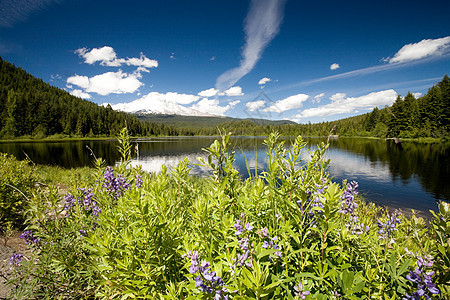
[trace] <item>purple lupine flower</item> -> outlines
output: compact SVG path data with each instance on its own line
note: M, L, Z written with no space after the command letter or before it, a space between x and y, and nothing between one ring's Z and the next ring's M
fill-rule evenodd
M81 192L81 196L75 198L75 196L68 193L64 197L66 203L64 209L66 212L66 217L70 216L70 213L75 204L78 204L80 208L84 208L85 211L93 213L91 214L98 218L99 214L102 212L96 200L96 196L92 193L92 189L79 188L77 189Z
M261 230L260 230L262 235L265 237L268 237L269 236L269 232L267 228L261 228Z
M117 198L121 197L124 191L127 190L131 189L131 185L126 180L123 176L123 174L117 174L117 176L114 175L114 169L109 166L105 169L103 181L102 179L102 184L103 188L115 198L117 199Z
M79 231L80 235L80 236L85 237L87 236L87 231L85 230L80 229Z
M341 204L340 213L352 215L355 211L358 206L357 202L355 200L355 196L359 194L358 193L357 188L358 188L358 184L356 181L352 181L352 182L346 185L346 190L345 188L344 192L341 197L342 201Z
M65 211L69 212L71 209L75 204L76 203L76 199L74 195L68 193L64 195L65 204L64 209Z
M241 226L240 222L241 224L241 220L239 218L234 225L234 226L236 229L235 235L239 236L244 230L245 229Z
M10 264L13 266L19 266L22 259L23 259L23 255L19 253L15 253L11 256L10 260Z
M377 220L377 224L379 228L379 231L380 239L384 239L389 240L390 235L393 231L397 230L396 225L401 223L401 221L399 217L401 213L397 210L390 214L388 212L386 223L384 223L379 220Z
M416 262L418 266L414 271L410 271L409 275L406 275L406 279L416 284L416 290L411 296L406 293L404 299L419 299L424 295L426 299L430 299L427 293L427 289L431 294L439 294L439 290L432 281L432 277L435 273L434 271L430 271L425 274L425 269L432 267L433 263L432 259L427 256L423 257L418 257Z
M301 282L299 282L298 285L294 286L294 291L295 289L294 296L295 294L295 299L306 299L306 296L310 294L310 292L308 291L303 291L303 286Z
M91 212L93 216L98 217L101 212L102 212L100 207L99 207L94 194L93 195L92 190L91 188L87 189L79 188L78 190L82 192L82 196L78 197L78 202L80 206L84 207L85 210Z
M252 262L248 260L250 252L248 251L246 251L241 254L239 254L238 252L236 261L238 266L242 266L245 265L250 268L253 267Z
M270 239L268 231L267 232L267 236L265 236L269 238L269 240L265 240L263 241L262 248L267 249L273 249L278 250L280 249L279 245L275 243L278 239L277 235ZM275 253L274 251L274 255L278 257L281 257L282 255L281 251L276 251ZM272 258L269 258L270 261L272 261Z
M227 295L228 291L224 286L224 282L214 271L210 271L210 263L204 260L199 264L200 257L200 253L197 251L192 251L183 256L191 259L191 265L188 271L192 274L199 274L194 279L195 285L200 291L205 292L209 294L215 293L214 299L228 299Z
M137 174L135 180L135 185L137 188L141 188L143 185L143 180L141 175L139 174Z
M349 219L346 224L346 226L350 231L352 234L359 235L363 234L368 232L370 228L369 226L365 226L363 223L359 223L359 220L357 216L353 215L352 214L349 218Z
M40 242L40 238L36 237L31 230L27 230L25 231L19 235L19 238L25 240L25 244L29 244L30 245L35 244L35 245L39 243Z
M306 212L311 224L313 225L316 223L316 219L322 215L322 211L313 209L317 207L323 209L324 206L321 200L321 196L325 193L325 190L329 187L324 184L326 184L326 180L322 180L322 185L316 184L314 186L311 190L306 191L306 202L304 207L301 199L296 202L303 212L307 207L310 210Z

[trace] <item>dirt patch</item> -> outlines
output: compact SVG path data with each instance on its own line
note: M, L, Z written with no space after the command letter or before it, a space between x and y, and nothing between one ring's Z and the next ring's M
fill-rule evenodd
M16 253L22 253L25 257L29 257L30 253L30 249L26 245L24 240L19 238L20 232L13 232L11 237L7 237L6 246L5 243L5 236L3 235L0 236L0 299L6 299L10 292L10 289L6 286L6 282L12 274L12 266L10 263L10 259L12 255Z

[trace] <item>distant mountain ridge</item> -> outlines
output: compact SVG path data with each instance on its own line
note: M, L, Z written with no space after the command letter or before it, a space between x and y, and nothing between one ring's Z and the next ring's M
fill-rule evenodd
M242 119L223 116L193 116L169 114L146 114L138 113L134 114L139 120L153 122L159 124L163 124L177 128L214 128L218 126L227 125L238 122L249 122L254 125L266 126L267 125L298 125L294 122L289 120L273 120L250 118Z

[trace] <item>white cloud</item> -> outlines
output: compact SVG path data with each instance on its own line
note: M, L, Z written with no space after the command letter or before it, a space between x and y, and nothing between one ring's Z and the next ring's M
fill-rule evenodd
M319 94L313 97L315 98L312 99L312 103L320 103L320 102L322 98L322 96L323 98L325 94L323 93L321 93Z
M281 113L288 110L293 109L300 108L303 104L309 97L309 95L303 94L297 94L278 101L277 101L268 107L263 110L263 111L270 112L276 112Z
M336 63L332 63L334 64L330 65L330 70L335 70L340 68L340 65Z
M242 88L239 86L234 86L225 91L225 95L230 96L241 96L245 94L242 92Z
M142 52L140 54L140 58L135 58L119 59L120 62L125 64L129 66L137 66L141 67L148 68L158 67L158 61L147 58Z
M334 102L336 101L340 101L345 100L346 96L346 94L344 93L337 93L333 95L330 98L330 100Z
M269 78L267 77L263 77L265 78L260 79L258 83L260 85L264 85L268 82L273 81Z
M242 101L238 100L234 100L236 101L231 101L229 104L230 108L233 108Z
M216 95L219 91L219 90L212 88L205 90L198 93L199 96L204 97L212 97Z
M307 109L301 112L302 113L293 117L296 119L323 116L327 116L346 113L354 113L358 109L368 110L373 108L392 104L397 97L397 92L391 89L383 91L370 93L370 94L358 97L351 97L347 98L343 93L334 94L331 98L333 102L319 107Z
M75 75L67 79L67 84L72 85L70 84L76 85L84 89L87 93L93 92L104 96L112 93L117 94L128 93L132 93L136 91L140 87L144 84L138 80L141 76L139 72L135 72L130 74L124 73L120 70L117 72L109 72L94 76L90 78L86 76Z
M219 115L222 115L231 108L230 104L225 106L221 106L219 105L219 101L216 99L212 99L204 98L190 107L204 113Z
M217 57L213 56L210 58L210 61L214 61L216 58Z
M174 102L180 104L189 104L198 100L200 98L199 97L195 95L185 94L181 94L174 92L168 92L164 94L163 94L155 92L148 95L153 94L157 95L160 99L167 101Z
M417 99L421 97L422 95L422 93L418 92L414 93L413 94L416 99Z
M248 102L247 101L246 106L249 111L255 111L259 109L264 107L265 105L265 101L263 100L257 100L259 101Z
M88 64L93 64L98 61L99 61L101 65L108 66L120 66L120 64L117 60L117 56L113 48L108 46L106 46L99 48L95 48L89 51L89 49L85 48L76 49L75 54L77 54L81 57L84 58L84 62Z
M389 59L389 63L401 63L420 59L431 56L439 56L443 54L450 49L450 36L445 37L437 39L425 39L417 43L409 44L402 47L394 56L395 57Z
M93 64L100 61L100 65L107 66L112 66L116 67L120 66L124 64L130 66L136 66L140 67L149 68L158 67L158 63L156 60L152 60L148 58L141 52L139 58L129 58L125 59L121 58L117 58L117 54L113 48L109 46L105 46L100 48L94 48L90 50L86 48L81 48L76 50L75 53L84 58L84 62L88 64Z
M73 89L75 90L70 91L70 94L80 98L86 99L90 99L91 98L90 94L86 93L81 90L77 89Z
M242 51L242 58L239 66L229 70L219 76L216 81L216 88L222 91L229 88L252 70L261 57L263 51L273 38L278 34L281 22L283 18L283 12L285 0L251 0L250 8L245 20L244 30L245 32L245 44Z
M67 86L68 88L72 88L72 84L76 85L84 89L87 89L89 86L89 78L86 76L74 75L76 76L72 76L67 79Z

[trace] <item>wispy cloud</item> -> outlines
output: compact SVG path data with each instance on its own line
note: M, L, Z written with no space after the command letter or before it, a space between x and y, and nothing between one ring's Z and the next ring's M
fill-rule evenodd
M11 27L15 24L19 22L26 21L27 19L33 12L38 11L56 2L63 2L60 0L2 0L0 3L0 27Z
M283 18L283 12L285 0L252 0L248 14L246 18L244 27L245 35L245 44L242 53L242 58L239 66L227 71L218 77L216 83L216 88L222 91L232 87L235 83L252 70L260 58L264 50L273 38L278 34L281 22Z

